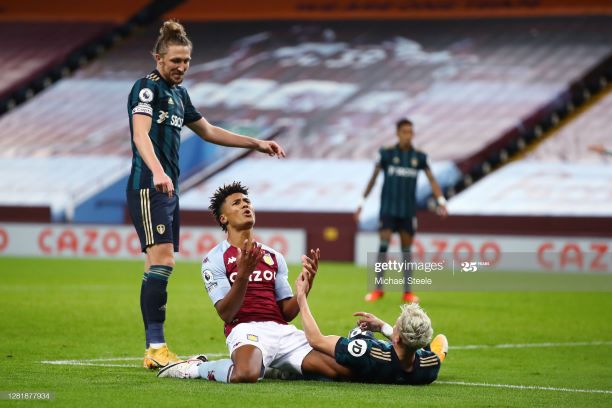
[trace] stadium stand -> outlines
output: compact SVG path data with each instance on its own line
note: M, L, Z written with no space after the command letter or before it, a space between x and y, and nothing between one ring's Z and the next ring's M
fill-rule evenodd
M588 145L600 144L606 146L612 146L612 124L609 119L612 109L612 94L610 90L603 97L585 111L544 141L526 157L531 161L538 161L570 163L585 163L594 164L601 163L612 164L611 158L597 154L587 149Z
M612 216L612 209L610 205L612 174L612 164L609 157L603 156L588 150L588 145L595 144L610 145L612 138L612 130L608 118L612 108L612 94L609 89L607 93L593 101L570 117L565 125L551 131L549 135L522 159L501 168L455 197L450 204L450 210L457 215L524 216L550 216L573 217L575 223L590 217L601 217L599 228L591 225L591 230L604 231L612 226L609 221Z
M509 130L519 128L537 111L558 99L572 85L612 52L612 26L608 17L577 17L579 18L452 21L318 22L188 23L187 28L195 44L194 57L187 83L193 101L209 119L259 129L283 126L288 130L278 139L293 159L327 159L330 173L337 160L362 160L370 169L379 146L394 142L393 122L399 117L410 116L416 123L416 146L428 152L434 162L455 164L447 175L445 188L456 183L458 173ZM129 39L70 78L47 90L44 94L0 118L0 127L9 136L1 142L5 157L84 157L102 154L129 161L125 96L133 80L149 71L153 64L147 52L154 40L157 29L154 25Z
M3 73L0 79L0 99L4 98L16 90L29 83L29 81L64 59L73 51L102 33L109 31L115 25L107 22L71 22L67 23L39 22L1 22L0 27L0 37L12 39L4 44L1 51L0 68ZM44 46L40 41L44 37Z

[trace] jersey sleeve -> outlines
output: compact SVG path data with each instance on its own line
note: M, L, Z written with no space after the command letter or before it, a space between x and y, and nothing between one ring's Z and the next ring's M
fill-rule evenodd
M186 124L194 122L202 118L202 114L194 107L192 103L189 95L186 89L183 90L184 96L184 123Z
M386 149L383 148L379 149L379 154L377 164L379 166L383 169L386 169L387 165L385 150Z
M284 299L291 298L293 294L291 287L288 280L288 268L286 262L284 258L280 253L276 253L276 257L278 268L275 280L275 288L276 302Z
M131 115L139 114L153 117L153 113L158 103L157 86L155 82L145 79L141 79L135 83L130 94L128 104L128 109Z
M231 288L231 285L226 275L222 255L212 251L204 260L202 264L201 274L204 282L205 288L213 304L213 305L225 297Z
M351 368L362 369L369 368L371 365L371 360L368 352L371 346L368 340L362 338L358 339L350 339L345 337L341 337L336 344L335 351L335 359L337 363Z
M419 162L420 162L420 166L419 169L422 170L426 170L430 168L429 164L429 160L427 154L423 152L420 152L420 157L421 155Z

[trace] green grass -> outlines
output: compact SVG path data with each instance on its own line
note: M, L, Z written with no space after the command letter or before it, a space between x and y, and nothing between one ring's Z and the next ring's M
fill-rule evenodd
M452 346L481 344L612 341L612 298L609 293L421 292L422 304L432 319L435 331L446 333L451 344L451 351L441 370L438 383L423 387L353 384L346 383L265 381L250 385L227 385L194 380L157 379L154 373L136 367L137 360L113 362L135 367L111 367L42 364L43 360L71 360L141 356L144 348L138 300L142 267L141 262L0 258L0 351L0 391L47 391L55 393L53 404L60 406L244 406L255 407L278 406L466 406L612 406L612 395L540 390L476 387L441 383L451 382L493 383L562 388L612 390L612 346L565 347L452 350ZM202 284L197 263L179 263L170 281L166 337L173 350L181 354L226 352L222 327ZM311 306L323 332L343 335L353 327L355 319L351 315L354 311L367 310L389 321L398 315L399 293L390 293L379 303L367 304L362 301L365 290L365 270L348 264L323 263L310 297ZM43 405L47 402L18 403ZM297 269L292 267L292 281ZM14 403L0 400L0 405Z

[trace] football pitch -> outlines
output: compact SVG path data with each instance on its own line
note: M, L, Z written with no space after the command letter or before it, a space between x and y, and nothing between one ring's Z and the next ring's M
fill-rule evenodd
M133 261L0 258L0 308L2 312L0 338L0 389L5 400L7 392L53 392L53 404L59 406L193 406L216 407L319 406L328 407L414 406L518 406L612 406L612 298L609 292L426 292L420 293L421 304L431 317L435 333L446 333L450 344L449 354L441 369L438 381L428 386L400 386L304 381L263 381L256 384L227 385L199 380L157 379L154 373L141 368L144 344L139 305L142 263ZM205 292L200 276L198 263L178 262L170 281L166 329L166 339L174 351L185 356L203 352L214 358L226 355L222 324ZM345 335L355 324L352 312L367 310L390 322L398 316L400 293L387 293L383 301L373 304L364 303L365 269L342 263L322 263L310 297L311 307L324 333ZM290 278L292 283L299 269L293 265ZM47 404L47 401L29 401L27 405ZM0 405L13 403L3 400Z

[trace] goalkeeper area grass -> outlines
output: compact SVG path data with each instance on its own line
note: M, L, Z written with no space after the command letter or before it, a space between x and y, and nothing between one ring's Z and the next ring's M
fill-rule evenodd
M2 312L0 338L0 393L5 401L9 392L50 392L56 406L156 406L207 406L283 407L320 406L333 407L454 406L599 406L612 406L612 297L610 293L568 292L421 292L421 304L432 320L435 333L445 333L449 339L450 349L436 382L428 386L402 386L325 382L264 380L256 384L229 385L198 380L160 379L152 372L141 367L144 350L144 337L138 300L144 263L132 261L0 258L0 308ZM222 324L204 289L198 263L178 262L170 280L165 339L173 351L183 356L204 353L212 359L227 356ZM366 269L343 263L322 263L309 298L312 310L324 334L346 335L356 322L352 312L369 311L392 324L399 313L400 293L387 293L381 301L370 305L362 300L366 290ZM292 284L300 268L294 264L290 268ZM26 404L46 404L40 400ZM300 328L299 316L294 322Z

